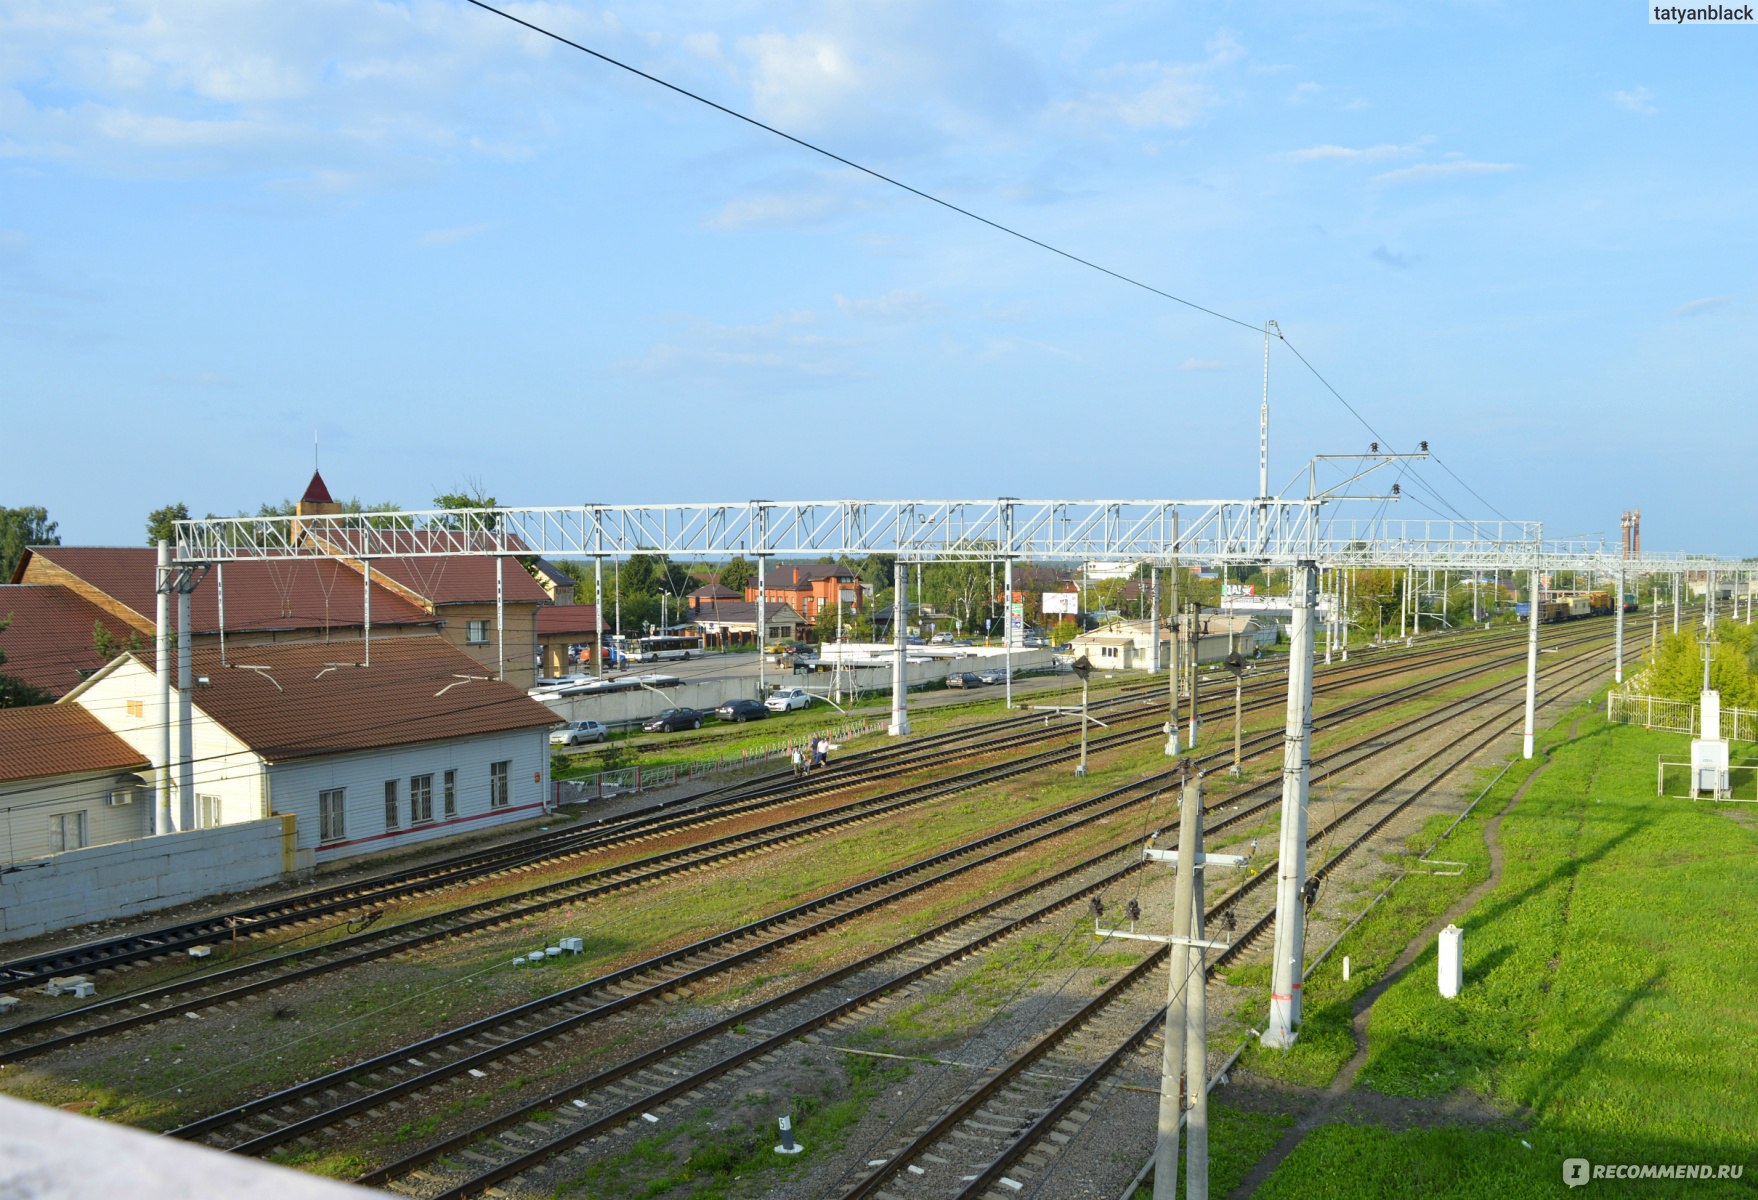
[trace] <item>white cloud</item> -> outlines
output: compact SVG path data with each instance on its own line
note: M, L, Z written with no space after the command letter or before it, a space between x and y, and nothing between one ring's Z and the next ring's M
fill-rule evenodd
M1651 90L1643 85L1631 89L1615 91L1611 95L1611 101L1618 107L1631 112L1642 114L1652 114L1659 111L1653 102L1655 97Z
M814 33L788 34L768 33L739 39L738 46L750 63L752 96L757 111L768 121L786 128L818 128L826 113L840 108L867 84L862 71L846 48L833 37Z
M1350 161L1376 161L1407 156L1416 153L1427 139L1418 142L1404 145L1385 144L1356 148L1332 144L1323 144L1289 152L1285 157L1298 162L1333 160Z
M1246 50L1230 32L1221 31L1205 45L1206 59L1188 63L1144 62L1114 66L1098 73L1100 82L1117 84L1106 90L1094 90L1083 97L1056 106L1062 112L1099 124L1120 123L1134 129L1186 129L1196 124L1222 102L1210 80L1225 67L1243 58Z
M889 322L898 322L911 320L929 311L931 307L919 292L908 289L895 289L883 295L874 297L851 297L838 293L834 298L837 308L847 315Z
M1676 317L1694 317L1726 307L1733 301L1728 296L1714 296L1692 300L1672 310L1672 315Z
M1416 164L1386 172L1372 177L1372 182L1378 184L1391 184L1422 181L1456 175L1501 173L1515 169L1516 164L1487 162L1462 159L1457 159L1436 163Z
M1295 87L1287 99L1288 104L1297 106L1306 104L1316 98L1323 90L1321 85L1311 82L1302 82Z

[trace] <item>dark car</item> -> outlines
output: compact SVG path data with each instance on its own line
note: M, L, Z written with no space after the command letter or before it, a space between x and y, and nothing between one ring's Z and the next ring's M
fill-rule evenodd
M976 674L968 672L956 672L948 675L946 679L946 686L950 688L973 688L980 687L983 681Z
M674 732L681 729L700 729L704 714L692 708L667 708L643 724L642 729L647 732Z
M763 704L753 699L737 699L722 704L713 711L718 720L742 723L751 720L765 719L768 715L768 711Z

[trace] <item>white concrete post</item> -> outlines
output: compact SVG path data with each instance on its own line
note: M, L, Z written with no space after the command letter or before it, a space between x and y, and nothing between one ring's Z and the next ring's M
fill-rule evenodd
M1539 646L1539 627L1541 615L1540 572L1536 564L1530 573L1529 632L1525 696L1524 705L1523 759L1532 759L1534 752L1536 701L1536 681Z
M1621 683L1623 679L1623 672L1625 637L1625 622L1623 602L1625 579L1623 570L1620 566L1616 579L1617 589L1613 598L1616 625L1615 632L1615 654L1614 683Z
M177 657L179 698L177 779L178 787L179 828L186 830L196 828L195 801L193 787L193 682L190 622L190 595L187 578L179 578L177 599L178 635Z
M891 736L906 736L910 731L907 707L907 598L908 565L899 557L894 566L894 597L893 620L894 648L892 714L887 732Z
M1304 934L1305 853L1312 717L1313 635L1315 564L1306 560L1292 568L1291 639L1284 750L1283 791L1269 1021L1261 1039L1264 1045L1284 1049L1294 1044L1300 1022Z
M158 712L157 716L159 728L153 832L160 835L175 829L172 813L172 731L169 591L170 587L170 550L168 540L161 539L158 544L156 575L156 612L155 657L159 680Z
M602 554L594 557L594 598L595 614L594 637L594 653L596 660L596 674L599 679L604 678L604 628L602 598ZM724 630L722 635L724 644Z

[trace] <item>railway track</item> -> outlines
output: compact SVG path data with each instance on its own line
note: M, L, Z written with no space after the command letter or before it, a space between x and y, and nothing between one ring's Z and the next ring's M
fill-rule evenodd
M438 941L500 926L548 911L817 836L846 830L962 791L1026 774L1073 757L1078 751L1067 744L1022 758L966 771L760 827L712 839L678 850L590 871L564 883L537 887L456 908L430 920L369 929L322 945L287 952L106 999L0 1030L0 1064L20 1061L187 1012L233 1003L272 989L401 954ZM1092 753L1158 736L1155 712L1144 727L1114 730L1090 741ZM1359 674L1328 677L1324 689L1352 687L1396 672L1381 664ZM1411 686L1417 691L1501 665L1495 662L1472 664ZM909 756L909 768L890 762L882 767L887 776L942 761L933 752ZM1044 740L1036 718L1026 718L1033 728L1012 732L1007 742ZM1258 698L1258 707L1281 703L1279 697ZM1454 653L1440 662L1475 656Z
M839 755L837 770L828 778L794 779L788 771L777 771L620 817L591 820L512 844L466 852L418 867L281 896L266 902L210 914L191 921L65 947L0 963L0 989L32 986L62 975L113 971L137 962L160 961L194 947L234 944L282 929L308 929L317 922L379 912L388 905L459 884L541 870L624 840L654 836L775 807L831 789L841 790L943 762L951 751L961 748L971 757L1041 740L1042 718L1028 712L983 724L910 739L908 743ZM1093 713L1137 708L1149 714L1167 693L1155 682L1093 702ZM1356 664L1343 664L1322 672L1325 683L1340 686L1366 654L1368 671L1394 669L1411 656L1395 655L1385 662L1358 648ZM1425 655L1431 663L1474 653L1511 637L1498 631L1448 648L1444 656ZM1254 678L1251 691L1269 691L1286 670L1280 667Z
M237 1119L244 1122L265 1120L277 1127L258 1133L253 1149L258 1152L270 1146L281 1144L291 1139L308 1137L316 1125L309 1123L299 1127L292 1126L286 1120L269 1116L272 1106L257 1108L251 1111L237 1113ZM633 1084L622 1082L641 1076L643 1072L651 1073L658 1068L653 1065L668 1061L666 1057L662 1056L647 1062L638 1060L620 1067L615 1078L596 1078L576 1088L588 1094L608 1089L611 1094L632 1088ZM453 1077L462 1072L474 1068L458 1065L458 1060L455 1056L449 1067L435 1067L436 1073L423 1078L417 1076L417 1081L400 1084L396 1095L408 1095L425 1090L430 1091L439 1086L444 1079ZM410 1047L382 1057L387 1061L379 1064L381 1069L388 1065L389 1060L409 1051L408 1058L419 1058L426 1066L426 1056L438 1053L439 1047ZM1224 825L1252 819L1260 814L1264 808L1273 806L1280 801L1277 797L1270 797L1263 805L1252 807L1228 819ZM646 991L650 993L647 998L652 999L651 993L663 994L668 990L676 987L679 976L660 979L649 985ZM218 1123L199 1122L180 1131L187 1136L202 1136L222 1126ZM529 1048L538 1044L535 1040L517 1044L514 1038L505 1038L506 1042L515 1046L507 1052L515 1056L530 1052ZM635 1102L637 1107L641 1104L652 1105L665 1103L665 1098L650 1091L643 1091L641 1100ZM354 1119L358 1114L367 1110L366 1106L351 1102L356 1104L334 1120ZM568 1098L569 1117L578 1117L581 1111L580 1096ZM283 1103L290 1104L301 1102L309 1103L309 1098L313 1093L303 1095L284 1097ZM736 1023L741 1023L761 1014L746 1011L731 1019ZM1073 902L1092 888L1078 890L1072 897L1058 903ZM972 952L968 947L956 952L952 957L956 959ZM1327 829L1314 835L1315 840L1326 835L1329 830L1334 829L1336 823L1332 823ZM470 1060L477 1064L492 1062L491 1058L480 1057ZM1371 744L1375 750L1383 748L1386 743L1382 740ZM1515 690L1516 684L1500 685L1502 691ZM348 1081L332 1080L328 1086L339 1087ZM429 1189L424 1186L418 1186L414 1190L421 1194L427 1194ZM236 1143L241 1148L250 1147L252 1142L248 1140ZM1348 763L1327 764L1330 769L1338 769ZM1461 703L1482 703L1482 698L1473 698ZM1237 794L1227 798L1229 804L1237 802L1239 798ZM1102 879L1094 886L1100 887L1107 886L1107 882ZM849 917L839 915L829 919L840 921ZM614 1114L603 1118L614 1123L616 1119ZM384 1182L375 1178L368 1178L363 1182ZM967 921L975 919L968 914L960 920ZM938 937L948 936L942 931L932 935ZM1125 873L1136 868L1130 866L1123 869ZM443 1154L449 1151L442 1147L437 1153ZM1279 743L1278 735L1268 740ZM895 981L887 990L899 986ZM1082 864L1087 869L1092 869L1092 864ZM699 1034L691 1036L699 1038L709 1035ZM737 1069L735 1064L724 1069ZM512 1128L502 1123L499 1128ZM1039 917L1031 917L1026 920L1042 919ZM596 1121L587 1123L596 1127ZM680 1069L674 1066L666 1070ZM415 1166L411 1171L421 1169ZM1006 903L1005 899L996 903ZM835 1020L835 1016L826 1019ZM682 1053L680 1049L673 1053ZM1216 825L1218 830L1223 825ZM1072 868L1077 871L1083 868ZM385 1101L382 1097L379 1104ZM305 1118L309 1122L313 1118ZM626 1113L622 1119L627 1119Z

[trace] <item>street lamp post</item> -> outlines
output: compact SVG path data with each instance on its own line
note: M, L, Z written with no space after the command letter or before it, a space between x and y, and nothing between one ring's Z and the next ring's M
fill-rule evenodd
M1083 655L1075 660L1072 668L1081 681L1082 689L1080 744L1080 756L1076 771L1077 777L1084 777L1087 773L1088 741L1088 713L1089 679L1091 671L1090 659Z

